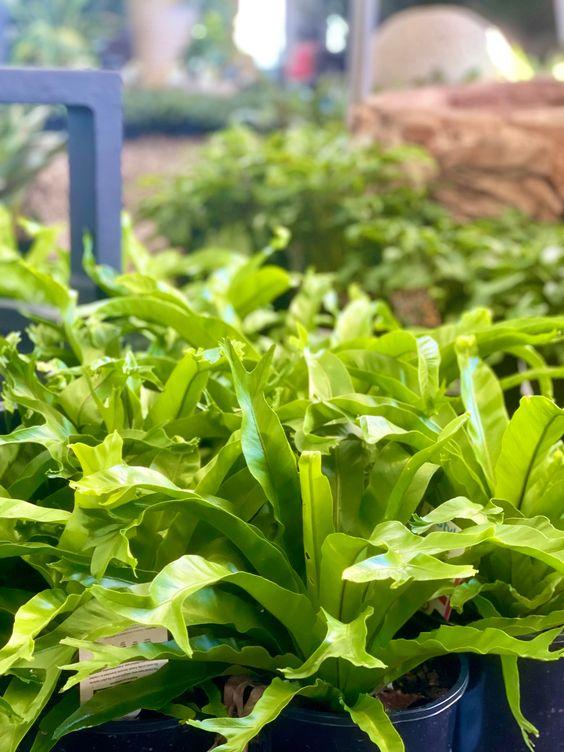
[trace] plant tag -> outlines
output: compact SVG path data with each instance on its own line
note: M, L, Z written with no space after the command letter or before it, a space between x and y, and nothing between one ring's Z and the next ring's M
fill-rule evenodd
M165 660L143 660L127 662L116 667L105 669L95 673L80 683L80 698L81 704L91 699L97 691L135 680L154 673L168 662ZM168 641L168 632L166 628L151 628L140 625L124 631L117 635L99 640L103 644L124 647L130 647L142 643L160 643ZM80 661L92 659L92 654L89 650L79 649L79 657ZM134 718L140 711L136 711L125 718Z
M448 596L441 596L428 602L425 612L429 614L436 610L442 617L445 621L449 622L452 611L450 599ZM458 584L458 581L454 580L454 584Z

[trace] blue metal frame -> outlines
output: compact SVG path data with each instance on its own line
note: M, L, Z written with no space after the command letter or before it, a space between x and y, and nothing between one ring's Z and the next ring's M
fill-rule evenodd
M107 71L40 69L23 68L0 68L0 104L41 104L64 105L68 113L69 144L71 253L72 286L80 291L82 300L96 297L96 287L81 269L84 246L83 238L86 233L92 237L95 256L98 262L121 269L121 213L122 201L121 154L123 133L122 110L122 82L119 74Z

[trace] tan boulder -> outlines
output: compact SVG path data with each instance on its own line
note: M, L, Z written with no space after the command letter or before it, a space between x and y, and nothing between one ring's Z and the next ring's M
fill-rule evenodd
M458 8L448 5L439 4L426 7L417 7L393 14L375 32L373 44L373 83L376 88L405 87L431 82L458 83L470 80L493 80L506 78L507 66L511 69L514 59L512 48L499 29L480 15L466 8Z
M390 146L406 143L419 144L431 153L437 164L437 173L433 188L435 197L460 217L496 216L509 208L516 208L533 217L549 220L562 219L564 215L564 83L542 79L523 83L485 83L460 86L431 87L407 91L396 91L373 95L352 113L352 131L360 137L373 139Z

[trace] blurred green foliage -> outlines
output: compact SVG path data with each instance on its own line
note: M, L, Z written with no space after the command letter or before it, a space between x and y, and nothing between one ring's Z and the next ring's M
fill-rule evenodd
M341 289L356 281L378 296L391 297L395 291L426 291L443 320L475 306L489 306L498 317L560 313L564 304L564 226L538 223L512 212L503 218L459 223L431 199L425 189L415 187L409 175L426 164L423 153L406 147L386 152L376 145L353 144L344 131L309 126L262 136L240 127L215 136L198 161L177 177L155 180L155 193L143 203L142 214L155 221L158 231L174 244L192 250L214 244L251 252L264 246L277 226L287 227L291 235L285 263L298 270L308 266L336 273Z
M410 203L426 208L420 201L418 192L404 186L393 188L402 178L402 168L409 156L423 159L422 152L409 146L387 152L377 146L353 146L342 128L320 128L311 125L272 133L264 138L246 128L235 128L217 135L203 151L196 165L183 175L155 180L156 191L143 205L143 214L156 221L159 231L174 244L193 249L216 243L221 239L249 251L265 247L277 226L286 226L293 236L289 251L292 267L314 264L320 270L340 268L344 254L349 246L348 233L350 225L365 215L373 216L375 206L379 212L392 211L390 202L403 207Z
M43 127L51 109L43 106L30 108L18 105L10 105L0 109L0 202L16 209L27 185L48 163L55 153L64 146L65 138L63 134L44 131Z
M12 28L11 62L22 65L29 65L63 67L75 67L94 66L98 65L100 52L117 27L121 3L110 0L7 0Z
M136 136L148 133L199 134L219 130L233 123L243 123L259 131L267 131L305 122L324 124L334 121L342 121L345 109L345 92L341 81L334 78L324 78L313 88L299 85L291 87L280 85L275 81L265 78L233 94L224 96L201 93L188 93L180 89L146 90L138 88L126 89L124 96L124 115L126 135Z
M379 295L387 296L396 291L422 287L430 294L443 318L450 319L471 308L484 306L490 308L496 317L514 317L560 313L564 307L564 225L535 222L515 212L510 212L498 219L483 219L461 224L437 207L435 212L419 212L412 214L407 206L404 215L374 217L351 225L348 236L353 252L345 259L341 275L344 280L361 278L368 289Z
M206 69L211 70L218 74L225 73L228 67L239 54L233 39L233 25L236 12L236 4L231 0L205 0L205 2L194 3L200 11L200 16L192 30L192 39L186 51L185 58L186 64L190 73L198 74Z

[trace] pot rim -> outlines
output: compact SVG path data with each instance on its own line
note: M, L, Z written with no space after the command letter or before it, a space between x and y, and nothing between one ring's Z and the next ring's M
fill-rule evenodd
M161 718L141 719L124 719L111 721L101 725L92 727L84 730L84 732L102 735L124 735L144 733L161 733L168 730L174 730L180 728L189 728L182 725L177 719L165 716Z
M469 679L469 668L467 658L463 655L457 655L460 665L459 677L450 690L440 698L421 707L392 712L390 716L395 725L433 717L448 709L457 702L465 692ZM96 734L110 734L121 735L139 733L161 732L167 730L172 730L181 726L177 720L169 717L153 719L139 719L114 721L84 730ZM289 707L283 713L286 717L303 722L311 722L313 717L315 722L333 726L355 726L350 717L343 714L332 713L310 710L297 707Z
M458 655L460 670L458 679L448 692L440 698L421 707L397 711L392 711L389 715L395 726L404 723L408 723L425 719L431 718L447 710L460 700L466 689L469 681L469 668L468 659L463 655ZM351 727L356 726L349 715L312 710L299 707L288 707L283 714L287 718L302 722L317 723L328 726Z

